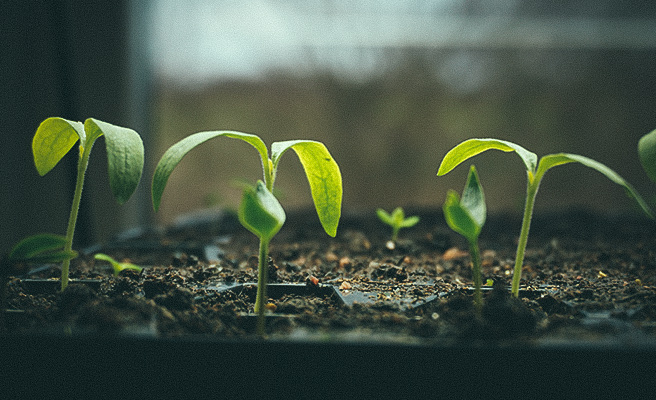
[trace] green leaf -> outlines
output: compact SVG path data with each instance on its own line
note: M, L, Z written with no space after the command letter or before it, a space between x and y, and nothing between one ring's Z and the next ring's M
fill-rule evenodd
M152 201L155 212L159 209L162 195L168 180L173 170L187 153L197 146L215 137L224 136L242 140L250 144L258 150L266 172L268 165L268 153L266 146L262 140L256 135L232 131L208 131L206 132L199 132L186 137L170 147L161 158L155 170L152 183ZM264 163L267 163L265 167Z
M402 228L407 228L412 227L417 224L420 220L421 219L417 216L409 216L411 217L404 218L400 226Z
M640 161L645 171L652 181L656 182L656 130L655 130L645 135L639 140L638 147L638 152Z
M110 256L102 253L98 253L94 255L95 259L109 262L112 266L113 270L113 275L117 276L124 270L133 270L138 272L142 272L143 268L137 265L131 263L125 262L119 262L114 259Z
M471 242L476 241L481 231L486 219L486 208L484 194L478 178L476 169L472 164L461 200L455 191L451 190L447 191L447 198L443 206L443 210L446 222L451 229L464 236Z
M645 213L651 218L655 217L653 212L634 187L613 170L599 162L584 156L566 153L559 153L545 156L540 160L540 164L538 168L538 176L543 175L548 169L558 165L562 165L571 162L578 162L601 173L615 183L623 187L626 191L628 195L634 199Z
M381 208L378 208L376 211L378 217L381 221L382 222L388 225L392 226L394 225L394 221L391 215Z
M273 170L276 171L281 157L290 147L295 151L303 167L309 183L314 204L321 223L327 234L333 237L336 235L341 214L342 194L342 179L339 167L323 143L306 140L295 140L291 141L277 142L272 144L272 156Z
M104 135L105 139L108 163L108 171L110 186L118 204L124 204L136 190L142 174L144 163L144 149L142 141L138 133L131 129L110 124L90 117L85 122L84 127L87 134L87 146L92 146L94 141L99 137Z
M475 166L472 165L462 194L461 205L470 213L476 224L482 228L486 220L486 206L484 193L481 185L479 179Z
M66 237L60 235L50 234L38 234L23 239L12 248L8 256L9 262L32 262L37 263L44 262L60 262L65 260L75 258L78 252L59 250L65 247L66 243Z
M437 176L442 176L449 172L462 162L472 157L485 151L493 149L508 152L516 152L525 164L527 171L534 174L537 163L537 155L514 143L495 139L486 138L484 139L470 139L461 143L449 151L444 157L438 170Z
M476 222L468 210L462 206L459 196L454 190L448 190L447 197L443 206L443 211L447 224L451 229L467 238L468 241L474 241L478 238L481 228Z
M54 117L44 120L38 127L32 141L32 149L35 166L39 174L43 176L56 166L59 161L66 155L79 139L83 145L85 142L85 136L83 124L75 121L71 121L61 118Z
M285 212L279 202L262 181L258 181L256 188L248 187L244 190L238 214L242 225L265 242L269 242L282 227L286 218Z

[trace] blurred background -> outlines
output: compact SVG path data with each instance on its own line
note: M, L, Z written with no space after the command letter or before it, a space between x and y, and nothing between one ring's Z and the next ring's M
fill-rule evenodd
M256 180L262 175L257 153L247 144L225 138L215 139L192 151L175 170L164 193L160 212L155 216L150 207L150 183L154 166L167 148L184 137L202 130L236 130L260 135L266 143L291 139L312 139L324 142L341 167L344 183L344 209L373 210L378 207L413 206L441 207L447 188L462 190L469 165L459 167L445 177L435 177L440 161L449 149L469 137L493 137L513 141L540 155L563 151L585 155L604 163L626 178L654 205L654 186L642 171L635 151L639 138L656 127L656 3L637 0L571 0L555 2L528 0L382 0L344 1L336 0L236 1L227 0L9 1L0 3L2 132L0 136L2 208L0 226L2 252L25 235L41 232L65 233L75 177L75 151L45 177L39 177L33 165L30 143L39 122L52 115L80 121L92 117L138 130L146 147L146 170L136 195L123 206L116 205L109 190L103 139L95 145L88 171L76 239L77 247L104 240L129 227L170 222L179 214L209 207L237 207L241 193L232 183L235 179ZM578 165L567 165L548 172L535 205L538 212L577 207L611 213L635 209L621 188L594 171ZM526 186L524 166L516 155L490 151L471 160L477 165L490 212L521 211ZM309 189L297 158L292 152L281 161L277 184L283 206L290 210L311 204Z

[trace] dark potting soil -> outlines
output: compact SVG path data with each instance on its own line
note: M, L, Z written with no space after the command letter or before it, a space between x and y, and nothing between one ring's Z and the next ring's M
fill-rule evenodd
M524 343L532 345L571 343L656 344L656 224L639 216L602 216L579 210L534 217L523 270L521 298L513 298L508 294L521 220L516 216L490 215L480 240L483 280L493 280L494 286L485 288L483 309L478 314L472 303L472 273L465 240L447 228L439 211L407 210L422 217L419 225L401 231L399 241L392 246L387 242L390 230L371 214L344 214L337 237L329 238L318 225L314 211L292 213L270 247L267 335L271 338L298 340L332 340L415 343ZM5 329L10 332L87 333L113 333L151 337L185 337L238 338L255 336L253 309L257 271L258 239L240 227L232 214L215 211L187 217L167 229L136 230L89 250L72 264L72 278L101 280L98 287L73 282L65 292L34 288L20 277L10 279ZM141 274L129 270L114 278L108 264L92 259L93 252L104 252L115 258L147 266ZM30 278L59 278L60 271L55 266L33 273Z

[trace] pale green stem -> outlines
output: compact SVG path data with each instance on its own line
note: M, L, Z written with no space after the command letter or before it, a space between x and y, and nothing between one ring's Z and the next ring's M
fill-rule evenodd
M398 234L400 229L401 228L397 226L393 226L392 229L392 233L391 240L392 242L396 242L398 238Z
M539 187L541 176L531 180L529 176L529 182L527 188L527 194L523 219L515 261L511 291L513 296L518 297L519 293L519 288L525 252L527 244L535 199Z
M265 336L265 315L266 311L265 302L267 299L266 288L267 290L268 264L268 241L260 239L258 270L258 277L256 301L254 310L257 314L257 334L260 336Z
M86 148L85 148L78 160L77 174L75 191L70 213L66 235L66 242L64 250L69 253L72 249L74 233L81 199L85 174L91 149L91 144ZM61 281L61 290L63 291L67 287L69 280L69 275L70 259L66 259L62 264Z
M474 303L476 308L480 313L482 306L482 293L481 288L482 284L481 271L481 266L480 253L477 241L477 239L476 239L469 241L470 253L472 263L473 272L474 288Z

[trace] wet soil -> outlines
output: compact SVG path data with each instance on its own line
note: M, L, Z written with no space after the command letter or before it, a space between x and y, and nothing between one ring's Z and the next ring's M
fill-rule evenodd
M576 343L656 344L656 224L639 216L600 215L578 210L534 217L527 251L520 298L512 298L508 293L520 224L518 216L490 215L480 240L484 281L493 280L493 286L485 287L484 306L479 313L472 304L470 260L465 240L447 228L438 210L407 210L422 217L420 225L401 231L399 241L392 246L387 242L390 229L368 214L345 213L336 238L330 238L321 230L312 211L293 213L270 247L267 337L285 340L332 340L404 343L525 343L529 345ZM190 216L165 229L136 230L89 250L72 264L72 278L100 280L95 287L73 282L65 292L31 287L25 276L10 279L5 330L13 333L40 332L73 334L102 333L156 337L246 338L255 336L253 311L257 267L258 239L242 228L232 214L215 211ZM101 251L121 260L146 266L142 273L127 271L115 278L107 264L93 259L92 254ZM28 277L58 279L60 271L55 267L38 269Z

